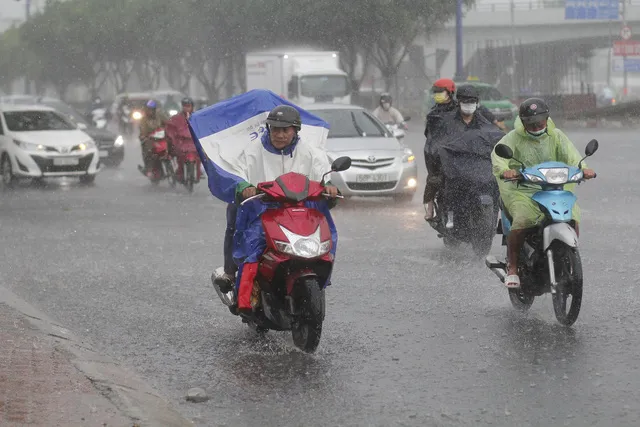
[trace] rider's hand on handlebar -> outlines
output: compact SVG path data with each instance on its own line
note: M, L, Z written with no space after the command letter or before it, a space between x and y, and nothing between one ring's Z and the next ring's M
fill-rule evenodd
M590 169L584 169L583 172L584 179L591 179L596 177L596 174L594 170Z
M502 175L504 179L514 179L519 177L520 176L520 172L516 170L507 170Z
M255 187L247 187L246 189L242 191L242 195L243 199L247 199L248 198L256 195L257 193L257 188Z
M326 193L332 198L336 198L338 194L338 188L334 186L330 185L329 186L325 186L324 191Z

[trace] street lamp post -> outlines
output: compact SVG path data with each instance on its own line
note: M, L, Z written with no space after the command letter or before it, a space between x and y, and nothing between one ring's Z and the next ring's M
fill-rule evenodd
M455 80L459 81L464 80L465 76L463 70L463 46L462 39L463 41L462 24L462 6L463 0L457 0L456 7L456 71Z

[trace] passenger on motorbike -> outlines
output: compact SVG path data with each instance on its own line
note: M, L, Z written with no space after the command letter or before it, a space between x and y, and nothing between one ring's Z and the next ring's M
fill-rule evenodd
M282 174L290 172L297 172L307 175L310 180L320 181L325 173L331 169L325 153L300 139L298 135L302 124L300 114L295 108L285 105L280 105L271 111L266 120L267 130L262 137L261 143L252 144L240 155L242 174L247 177L249 181L239 183L236 188L236 203L257 194L256 183L274 180ZM250 297L253 281L257 273L257 262L251 262L246 259L239 269L238 310L251 310ZM236 280L231 271L227 271L227 261L232 258L232 254L226 252L233 249L225 237L225 278L229 287L220 289L224 292L229 292ZM326 193L335 198L338 194L338 188L326 182ZM237 211L233 209L227 211L228 217L228 229L230 224L235 224ZM255 242L258 247L265 242Z
M408 129L403 116L396 108L392 107L392 99L391 95L387 93L383 93L380 98L379 105L373 112L373 115L386 124L391 123L401 126L404 130Z
M439 122L439 126L443 127L439 134L440 141L452 135L457 135L463 132L476 132L481 131L483 126L491 125L484 115L481 114L478 108L479 95L476 89L470 85L464 85L459 88L457 94L457 108L452 112L441 114L443 120ZM425 220L430 221L434 219L434 207L433 203L436 196L442 185L443 177L441 176L442 170L439 158L436 151L431 154L430 163L431 169L427 181L427 185L425 189ZM447 227L451 226L448 222Z
M149 137L156 129L165 127L168 120L168 118L165 113L161 111L157 111L157 104L155 100L149 100L146 105L144 114L140 122L139 128L139 138L141 142L142 155L144 166L140 165L138 167L141 172L146 175L148 171L148 165L153 146Z
M433 201L435 197L435 191L439 184L439 177L440 173L437 160L438 142L446 131L446 126L443 122L443 117L446 113L455 111L457 104L454 99L456 87L454 82L450 79L442 78L433 83L432 91L435 104L427 115L424 134L426 138L424 150L425 158L425 163L428 173L423 199L423 203L426 211L425 219L429 220L433 218Z
M524 101L519 108L519 116L515 122L514 129L502 138L498 143L509 146L513 152L513 159L507 160L500 157L493 151L492 155L493 173L497 180L504 208L512 218L512 224L507 240L507 276L504 283L509 288L520 288L520 282L517 266L518 257L522 249L527 230L538 226L546 218L532 197L540 188L519 185L512 181L503 181L516 179L520 174L521 165L514 159L518 159L528 167L548 161L557 161L578 167L581 157L575 146L563 132L557 128L549 116L550 109L543 99L531 98ZM580 209L576 203L573 208L573 217L575 221L575 232L579 234ZM595 172L582 162L584 179L595 178ZM574 191L575 184L565 185L565 190Z
M183 163L182 159L185 148L193 148L195 151L195 146L189 128L188 120L193 112L194 104L191 98L185 97L181 102L182 109L181 113L175 115L170 118L166 125L166 133L171 146L171 154L178 158L178 167L176 173L178 178L183 179ZM190 147L185 147L187 145Z

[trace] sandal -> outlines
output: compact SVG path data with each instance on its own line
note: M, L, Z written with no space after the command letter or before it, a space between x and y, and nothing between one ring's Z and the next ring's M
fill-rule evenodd
M506 287L509 289L519 289L520 287L520 280L518 275L507 275L504 282Z

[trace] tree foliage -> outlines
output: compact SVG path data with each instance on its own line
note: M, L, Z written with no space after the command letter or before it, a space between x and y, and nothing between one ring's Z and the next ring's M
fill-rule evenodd
M244 89L243 56L247 51L280 46L303 45L341 51L342 66L349 73L355 92L362 82L363 70L373 66L379 69L388 87L412 43L421 35L428 35L440 29L455 13L455 2L450 0L274 0L109 0L109 8L103 0L49 1L46 8L20 27L10 29L0 36L0 82L5 89L11 82L28 72L30 78L55 88L62 98L73 83L86 86L93 95L110 79L117 91L126 91L132 76L136 76L143 89L156 89L163 77L175 88L185 91L192 79L197 79L212 99L231 94L236 86Z

